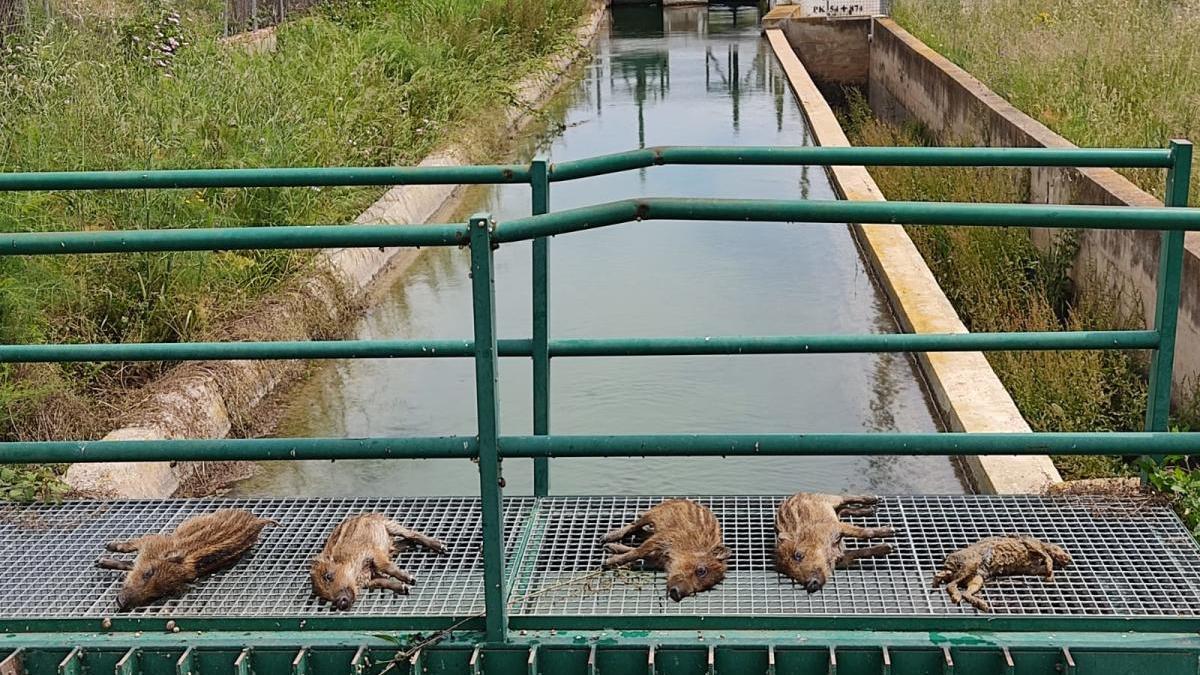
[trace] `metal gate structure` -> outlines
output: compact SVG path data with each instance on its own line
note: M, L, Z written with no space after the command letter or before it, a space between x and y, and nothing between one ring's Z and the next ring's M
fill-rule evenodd
M0 256L381 246L469 246L475 335L448 339L229 343L0 345L2 363L246 359L472 358L476 374L477 429L448 437L0 442L0 463L389 458L460 458L478 461L480 497L74 502L0 506L0 673L79 673L596 673L1200 673L1200 548L1167 507L1100 497L902 496L885 498L876 514L857 521L899 525L896 554L839 573L824 591L811 596L772 570L773 510L780 496L698 496L720 517L733 553L729 578L717 589L677 604L663 601L661 576L648 572L594 573L603 557L595 538L662 497L551 497L549 458L645 456L1085 454L1200 455L1200 433L1167 433L1185 231L1200 231L1200 210L1186 208L1192 148L1179 140L1166 149L661 147L552 164L401 168L311 168L0 174L0 191L528 183L534 215L500 223L481 213L464 223L423 225L325 225L0 234ZM1147 330L1035 333L551 338L549 328L549 237L628 222L654 220L939 225L1161 230L1156 324ZM550 434L550 359L574 357L1027 350L1150 350L1150 391L1144 433L870 433L564 436ZM1166 208L996 204L639 198L550 213L550 183L656 166L681 165L811 165L1140 167L1166 169ZM279 521L240 565L201 581L183 597L117 615L112 600L120 576L91 568L104 541L166 528L217 505L244 507ZM350 612L333 612L309 598L307 563L339 519L368 509L388 512L449 542L445 559L402 553L401 563L421 579L412 596L366 595ZM950 604L928 581L944 555L983 536L1020 532L1061 542L1076 560L1053 584L1002 581L984 591L996 610L988 615ZM497 246L533 240L533 320L530 338L498 339L492 257ZM533 434L508 436L499 430L498 360L510 357L533 359ZM535 496L503 498L500 462L509 456L535 459Z

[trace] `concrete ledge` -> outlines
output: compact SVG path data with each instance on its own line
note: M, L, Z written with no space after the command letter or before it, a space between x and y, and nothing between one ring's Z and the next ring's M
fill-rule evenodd
M968 332L902 225L852 224L852 228L905 331L917 333L964 333ZM938 404L952 430L971 432L1030 432L1030 428L982 353L920 353L919 362ZM843 147L851 145L832 111L781 30L772 29L765 32L806 117L817 145ZM966 458L977 488L990 493L1039 493L1062 479L1047 456L983 456ZM885 199L864 166L829 168L835 186L846 200L881 201Z
M256 406L278 387L303 373L303 361L225 361L184 363L148 387L123 418L123 426L107 434L102 440L159 440L183 438L221 438L247 426ZM312 263L312 272L264 300L259 309L247 318L243 327L234 326L230 340L311 340L328 338L353 318L355 307L363 302L378 280L411 263L419 252L415 248L383 248L321 250ZM229 469L228 465L203 462L140 462L122 463L74 464L63 478L77 493L97 497L122 498L158 498L208 492ZM584 54L606 17L605 5L595 2L591 13L576 32L573 44L548 60L543 70L517 84L514 103L505 109L502 132L513 135L531 119L535 111L558 90L569 67ZM429 219L451 201L461 186L451 185L394 186L354 221L360 224L420 224ZM471 147L464 141L425 158L419 166L461 165L471 163Z

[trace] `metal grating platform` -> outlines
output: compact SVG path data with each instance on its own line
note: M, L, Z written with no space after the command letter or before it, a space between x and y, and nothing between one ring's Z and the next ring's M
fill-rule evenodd
M223 508L242 508L282 524L265 528L258 543L237 566L200 580L186 595L123 613L128 616L213 617L257 617L329 615L333 612L313 599L307 569L334 527L347 516L376 511L394 516L410 527L445 541L449 554L443 557L417 549L399 553L394 560L418 578L408 597L376 589L362 593L352 609L338 615L462 617L483 611L483 567L479 499L467 498L413 498L409 499L293 500L178 500L147 502L74 502L50 506L11 506L0 510L0 569L0 602L5 618L88 618L112 616L123 573L97 569L92 565L108 541L126 539L148 532L169 531L187 517ZM509 499L505 505L506 549L511 556L517 542L516 531L534 502L530 499Z
M864 615L914 615L977 614L972 607L950 605L944 590L930 588L930 580L946 554L986 536L1025 533L1063 545L1074 556L1074 565L1048 584L1033 578L1017 578L990 583L983 593L997 615L1200 616L1200 549L1167 507L1089 499L976 496L911 496L886 498L872 517L846 519L861 525L891 524L901 531L892 541L897 551L885 558L863 560L850 570L839 570L822 591L811 595L773 569L774 514L781 497L699 497L721 521L725 542L731 549L730 573L719 587L676 604L665 597L665 575L657 572L619 572L561 585L598 568L606 555L596 541L599 534L629 522L662 497L552 498L542 500L518 574L513 613L523 615L673 615L677 616ZM879 543L847 540L848 547Z
M597 617L601 623L613 616L709 617L716 616L975 616L973 608L951 606L942 590L929 588L929 581L945 554L985 536L1026 533L1063 545L1076 561L1050 584L1028 577L995 582L983 592L998 616L1200 617L1200 549L1169 508L1133 502L1077 498L962 496L910 496L886 498L873 517L848 519L862 525L891 524L900 529L894 554L839 571L822 592L810 595L772 569L773 513L782 497L697 497L716 512L732 552L731 573L717 589L677 604L665 599L662 573L632 570L595 574L605 554L596 541L601 533L630 521L662 497L518 498L505 502L506 542L511 580L510 605L514 623L539 617ZM112 616L121 574L92 567L105 542L153 531L168 531L186 517L221 507L244 508L283 524L265 529L261 541L238 566L203 580L184 596L130 612L132 617L282 617L341 616L311 598L306 569L331 529L347 515L379 510L447 542L451 555L442 558L419 550L398 554L396 562L419 577L410 597L368 590L348 614L363 617L467 617L483 611L479 501L472 498L415 498L384 500L183 500L148 502L88 502L0 508L0 603L4 619L90 619Z

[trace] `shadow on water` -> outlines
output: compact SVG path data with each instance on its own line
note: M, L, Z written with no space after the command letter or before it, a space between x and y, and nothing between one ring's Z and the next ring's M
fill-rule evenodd
M845 226L760 223L633 223L555 238L551 247L551 332L556 337L848 333L896 331L888 310ZM811 142L804 119L769 48L759 36L757 8L615 8L583 77L557 108L562 120L517 152L523 160L538 154L559 161L650 145L799 145ZM718 433L856 431L934 431L938 427L909 359L901 355L842 355L557 359L552 370L552 428L555 433ZM960 493L963 487L952 463L944 458L812 458L582 459L551 461L553 488L556 493L768 493L796 490ZM288 403L282 435L347 437L474 434L473 366L469 360L371 360L325 363ZM818 167L654 167L656 168L553 185L550 204L557 209L640 195L664 196L834 199L825 171ZM266 463L259 474L234 488L239 495L364 495L477 494L477 473L470 461L386 461ZM468 337L472 334L467 252L453 249L428 249L357 329L359 339ZM531 318L530 245L504 245L496 253L498 328L501 337L528 337ZM531 432L531 367L526 359L505 359L500 367L502 432L521 434ZM488 210L500 221L530 213L527 185L474 189L462 211ZM504 466L509 493L527 493L531 487L531 462L510 460Z

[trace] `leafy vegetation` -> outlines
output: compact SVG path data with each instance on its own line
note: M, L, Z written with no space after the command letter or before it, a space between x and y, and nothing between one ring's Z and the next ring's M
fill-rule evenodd
M327 0L304 17L278 26L275 50L256 53L220 40L220 7L208 0L150 0L113 18L56 19L31 32L7 37L0 54L0 171L412 164L462 130L486 125L512 98L512 86L567 42L585 9L585 0ZM308 256L300 251L245 252L0 258L0 343L183 341L210 334L301 267ZM181 190L0 194L0 232L347 222L380 194L382 189L325 189ZM88 437L102 431L110 416L102 401L159 373L161 365L83 365L66 367L0 366L0 439ZM0 476L0 490L15 489L25 479Z
M1150 486L1171 498L1176 511L1196 538L1200 538L1200 470L1194 467L1186 456L1170 456L1163 458L1161 463L1146 462L1143 466Z

